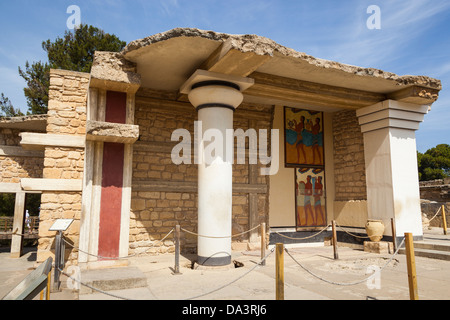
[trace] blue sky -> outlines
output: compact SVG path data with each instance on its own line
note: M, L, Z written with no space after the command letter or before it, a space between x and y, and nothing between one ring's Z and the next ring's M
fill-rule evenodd
M66 22L70 15L66 12L69 5L78 5L81 10L81 23L93 25L115 35L127 42L178 27L191 27L234 34L255 34L270 38L283 45L317 57L363 67L372 67L403 75L424 75L440 79L444 85L439 98L416 134L418 150L422 152L441 143L450 144L450 35L450 0L369 0L318 0L314 1L292 0L229 0L225 1L211 0L190 1L186 0L68 0L51 1L47 0L20 0L12 1L0 0L0 90L22 111L27 111L26 100L23 94L24 81L18 74L18 66L24 66L26 61L46 61L46 54L41 47L42 41L62 36L67 29ZM369 30L365 23L370 16L366 9L371 5L377 5L381 10L381 30Z

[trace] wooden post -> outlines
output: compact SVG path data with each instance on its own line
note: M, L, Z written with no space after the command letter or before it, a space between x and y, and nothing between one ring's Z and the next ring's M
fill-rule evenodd
M266 241L266 225L265 223L261 223L261 260L265 257ZM262 266L264 266L266 265L266 261L264 259L261 263Z
M407 261L408 281L409 284L410 300L419 300L418 294L417 281L415 261L414 248L413 241L413 237L412 233L405 233L405 241Z
M396 230L395 219L393 218L391 218L392 237L393 239L392 238L393 244L393 249L395 253L397 249L396 236Z
M337 240L336 225L336 221L334 220L332 220L332 228L333 240L334 258L335 260L339 259L338 251Z
M26 192L17 192L15 196L15 205L14 214L13 229L13 233L11 243L11 249L10 258L19 258L22 254L22 243L24 231L25 213Z
M174 236L175 240L175 259L174 274L176 275L180 274L179 258L180 254L180 232L181 228L180 225L176 225L175 230Z
M50 296L51 276L51 272L49 272L47 276L47 285L45 289L41 291L40 296L40 300L44 300L44 296L45 298L45 300L50 300Z
M443 226L444 235L447 235L447 224L446 220L445 205L442 205L441 210L442 214Z
M282 243L277 243L276 246L276 300L284 300L284 244Z

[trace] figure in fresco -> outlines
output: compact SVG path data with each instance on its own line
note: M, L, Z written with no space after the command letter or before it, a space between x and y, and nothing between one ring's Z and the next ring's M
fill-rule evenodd
M304 149L303 134L305 126L305 117L301 116L299 124L295 119L294 122L295 126L295 130L297 133L296 150L297 148L298 163L301 163L300 159L300 152L302 153L304 161L306 161L306 154Z
M325 223L324 212L323 214L321 199L323 195L323 190L322 177L318 176L316 181L314 185L314 208L316 221L315 219L315 224L316 226L318 222L317 220L319 216L321 217L322 221L322 223Z
M307 181L305 185L304 198L304 210L306 221L305 225L308 225L308 212L310 213L313 223L315 219L311 203L311 198L313 195L313 186L311 182L311 177L309 174L307 177Z
M320 151L319 146L322 146L322 135L320 131L321 128L320 123L320 118L315 118L315 123L312 128L312 146L313 160L313 164L316 164L316 153L318 156L318 161L320 165L323 164L322 157Z
M323 113L304 110L294 109L286 107L285 110L285 157L286 165L295 166L306 166L304 165L321 166L324 164L323 153Z

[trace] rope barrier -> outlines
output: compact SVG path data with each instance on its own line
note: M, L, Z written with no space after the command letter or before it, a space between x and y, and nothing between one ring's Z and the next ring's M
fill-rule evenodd
M435 217L436 219L436 217L439 213L441 211L442 207L439 207L439 208L436 213L429 221L430 223Z
M81 252L90 256L96 257L100 259L108 260L115 260L126 259L137 256L143 254L144 254L149 250L162 242L173 232L174 232L174 228L172 228L172 230L164 237L160 240L155 243L150 247L145 250L145 251L131 255L130 255L123 257L106 257L98 255L92 254L72 245L72 244L67 241L64 237L62 238L64 242L73 248Z
M230 282L215 289L205 293L189 298L183 300L191 300L195 299L211 294L220 290L230 285L243 278L247 275L253 271L265 261L275 250L275 248L274 248L254 266L246 272L237 278Z
M377 272L380 273L385 269L398 253L400 249L403 245L405 241L405 239L403 239L401 243L398 247L396 251L389 260L379 271L375 271L373 274L366 278L365 279L353 282L345 283L341 283L328 280L321 277L309 270L297 261L289 252L287 248L285 248L286 253L293 259L295 263L301 267L304 270L311 275L320 280L330 284L344 286L350 286L360 284L366 282L374 277L377 273Z
M242 232L241 233L229 236L211 236L201 235L196 233L192 231L187 230L183 228L181 228L181 230L189 234L190 234L201 237L208 238L220 239L225 238L230 238L237 237L250 232L260 227L262 225L260 224L246 231Z
M307 239L312 238L320 234L326 230L331 226L329 225L326 226L326 227L317 233L310 236L305 237L301 238L297 238L291 237L281 234L277 231L275 231L273 232L283 237L288 239L297 240L303 240Z
M345 232L351 236L358 238L364 239L368 239L371 237L365 236L358 236L349 232L344 229L339 225L338 225L336 221L336 224L341 230Z
M243 278L251 272L253 271L259 266L273 253L275 249L273 249L253 267L249 270L237 278L215 289L199 295L185 299L183 300L191 300L199 298L213 293L219 291ZM112 297L123 300L133 300L128 298L117 295L108 292L94 287L77 279L73 278L73 277L62 270L63 269L57 268L60 272L72 280L80 284L93 290Z

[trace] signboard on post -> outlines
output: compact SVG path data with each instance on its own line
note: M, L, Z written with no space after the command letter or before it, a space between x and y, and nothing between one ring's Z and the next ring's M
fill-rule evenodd
M57 219L49 229L49 231L66 231L69 227L73 221L73 219Z

